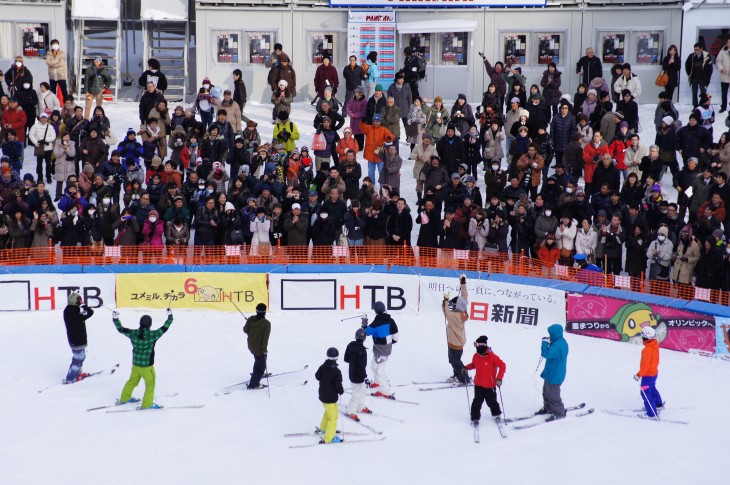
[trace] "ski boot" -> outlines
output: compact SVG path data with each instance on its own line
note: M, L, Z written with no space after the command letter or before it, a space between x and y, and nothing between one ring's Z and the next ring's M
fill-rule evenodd
M365 407L359 412L366 414L373 414L373 412L366 407Z
M375 382L371 382L368 387L371 389L377 388L381 386L379 384Z
M385 394L379 391L376 392L371 395L378 397L390 399L395 399L394 395L392 393L391 395Z
M547 410L543 407L544 408L540 408L535 414L536 415L543 415L548 414Z
M354 414L346 414L346 416L353 420L357 422L360 422L360 417L359 419L358 415L353 413Z
M119 400L117 400L115 404L117 405L121 405L130 403L134 403L139 402L139 399L132 397L131 398L123 402Z
M79 382L89 376L89 374L84 372L83 372L78 375L74 382Z

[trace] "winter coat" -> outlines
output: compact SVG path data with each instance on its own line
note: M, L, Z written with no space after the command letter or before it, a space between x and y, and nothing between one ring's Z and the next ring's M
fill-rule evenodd
M57 182L66 182L69 175L75 174L75 170L76 164L74 158L76 154L76 147L74 141L69 141L68 146L64 147L61 139L55 141L53 150L54 152L55 160L54 164L55 172L54 177Z
M277 113L281 111L284 111L291 114L291 104L293 100L293 96L288 87L284 92L284 96L281 96L281 91L277 90L272 93L271 97L271 101L274 105Z
M531 186L536 187L540 185L542 173L542 170L545 164L543 157L538 154L534 158L530 158L528 154L523 154L516 163L516 167L519 171L518 176L521 182L524 178L527 170L531 170ZM536 163L536 167L532 165Z
M337 403L340 395L344 393L342 382L342 375L335 360L327 359L318 369L315 374L315 378L319 381L319 388L318 393L320 401L327 404Z
M165 74L158 70L155 72L149 69L142 73L138 80L138 85L144 89L148 83L152 82L157 90L164 92L168 89L168 85L167 78Z
M67 338L71 348L85 348L87 345L87 340L86 321L94 315L94 311L85 304L80 305L72 305L70 304L65 307L63 312L64 322L66 328Z
M438 241L439 227L441 223L440 215L438 209L435 208L429 212L424 209L419 209L416 219L416 223L421 225L417 240L417 246L424 247L434 248L438 247ZM428 223L424 224L423 220L424 214L428 219Z
M364 96L359 100L353 97L349 101L346 107L346 111L349 118L350 127L353 131L353 135L357 135L362 134L362 130L360 128L360 124L365 118L367 114L367 109L368 101Z
M337 70L331 63L327 66L320 64L316 70L314 80L314 86L318 96L323 99L324 95L324 91L327 86L332 87L334 96L337 92L337 90L339 83L339 79Z
M411 152L409 159L413 160L413 177L417 180L425 180L425 174L423 174L423 168L426 164L430 164L431 156L436 154L436 146L430 143L426 149L424 149L422 143L417 143Z
M269 235L271 224L271 220L265 217L263 221L258 217L250 222L250 229L252 236L251 245L254 246L262 244L269 243Z
M721 289L724 274L723 255L721 248L713 247L707 253L703 246L700 251L700 257L695 268L696 277L695 286L702 288L717 289Z
M700 258L700 246L695 239L690 238L687 242L679 241L674 255L676 258L674 261L671 276L671 280L674 282L688 285L692 283L692 277L696 266ZM686 262L681 258L687 258Z
M550 337L550 342L543 340L541 346L541 355L545 360L545 365L541 376L548 384L555 385L561 385L564 381L567 369L567 360L569 349L567 341L563 338L563 327L558 324L554 324L548 327L548 333Z
M547 237L548 234L554 234L558 226L558 220L553 213L549 218L542 212L535 220L534 230L536 238L536 243L539 247Z
M35 146L42 145L45 151L49 151L53 150L54 143L56 139L55 131L48 121L44 124L38 119L28 132L30 142Z
M474 381L475 386L490 389L497 387L497 380L501 381L504 377L506 369L506 365L497 354L494 353L490 347L488 347L486 353L482 355L478 353L474 353L471 362L464 367L469 370L477 369Z
M384 184L390 185L392 189L400 190L400 172L403 162L401 157L397 154L392 158L386 153L382 153L382 160L384 163L383 169L380 171L378 181L381 186Z
M56 110L60 112L61 108L60 102L56 95L49 90L48 89L45 93L40 91L38 93L37 116L44 112L50 116L52 112Z
M446 168L440 163L435 169L430 163L423 166L422 173L425 177L424 186L426 189L430 187L437 191L436 187L440 185L442 191L450 181L449 173L448 173Z
M613 86L614 92L621 94L624 89L628 89L633 97L634 100L639 101L642 91L641 83L639 77L635 73L631 73L628 78L623 75L617 79Z
M5 72L5 82L9 89L9 95L12 96L16 94L18 89L20 89L25 82L33 85L33 76L29 69L24 64L21 68L17 68L14 64L12 67Z
M386 98L384 95L377 99L373 95L368 101L366 107L366 117L365 122L368 124L372 124L373 115L381 113L382 109L386 107Z
M9 106L5 107L3 114L2 121L2 126L9 124L16 132L17 140L21 142L25 142L25 136L27 120L27 115L20 105L13 111Z
M460 107L457 101L451 109L451 121L455 126L456 130L463 135L464 135L468 132L470 127L475 124L475 120L472 108L468 102L461 106ZM454 116L459 110L464 117L456 117Z
M426 121L426 117L422 109L412 104L408 112L405 130L407 136L406 141L409 143L415 144L420 142L423 129Z
M676 136L676 141L677 149L685 161L691 157L695 157L701 159L700 149L707 151L712 141L712 134L705 128L697 124L694 127L688 124L679 129Z
M584 254L586 255L595 254L596 247L598 242L598 234L592 225L586 234L582 227L577 229L575 240L575 250L576 254Z
M297 125L290 121L283 123L278 119L273 130L273 137L279 142L283 144L286 152L291 153L296 147L296 141L300 139L300 135ZM288 134L288 136L283 134L285 130Z
M483 157L485 164L489 164L492 160L503 160L505 157L502 143L505 139L505 132L501 129L494 133L490 127L485 131L483 139Z
M559 114L553 117L551 123L550 134L554 150L560 153L564 152L569 143L573 140L573 135L577 132L576 125L576 118L570 113L569 113L564 117Z
M715 63L717 67L720 74L720 79L722 83L730 83L730 51L727 46L722 47L716 57ZM723 70L727 71L724 73L721 71Z
M548 70L544 70L540 84L543 89L543 95L548 106L555 106L559 103L562 93L560 89L561 83L561 72L556 70L552 74Z
M279 81L284 80L287 82L287 89L291 94L292 97L296 96L296 75L294 70L291 65L287 66L280 65L274 68L274 72L272 77L272 81L270 84L272 91L276 92L278 89L278 85Z
M703 50L701 54L701 69L695 69L695 64L694 59L696 55L693 51L685 60L685 71L691 81L695 80L700 81L706 86L710 84L713 70L712 65L712 57L708 52Z
M374 321L365 328L366 335L373 337L373 353L376 358L380 356L389 356L392 352L392 345L398 341L399 337L399 330L393 318L387 313L376 314Z
M386 141L395 139L396 138L392 132L383 126L377 127L361 123L360 126L361 131L366 135L366 138L364 150L364 158L370 162L375 163L380 162L380 157L375 154L375 150L381 148Z
M639 377L654 377L658 375L658 367L660 359L659 352L659 341L656 339L650 339L643 342L644 347L642 350L641 355L640 368L636 375Z
M80 158L84 163L91 163L95 169L108 159L108 147L101 138L92 139L90 136L82 141L78 150L80 154ZM86 154L82 153L85 150L89 152ZM53 132L52 128L48 132Z
M634 276L643 274L646 270L647 266L647 257L646 252L650 242L650 234L642 232L638 237L634 232L633 228L627 228L628 234L626 240L626 256L625 269L628 274Z
M488 219L484 219L480 222L475 218L470 218L468 228L468 233L470 237L477 245L477 247L480 251L484 249L488 241L489 229L490 228Z
M400 137L401 111L397 105L390 106L386 106L381 109L380 113L382 117L382 126L392 132L396 139ZM402 114L405 115L407 111Z
M353 91L357 87L362 85L364 73L362 67L357 63L353 69L349 64L343 68L342 74L345 81L346 87L346 91Z
M55 51L49 50L46 55L46 61L48 68L48 77L50 81L57 81L66 80L67 76L67 58L66 54L63 50L59 49Z
M180 246L187 246L190 239L190 234L189 227L187 221L184 222L180 229L176 227L172 220L166 223L165 237L167 245L178 245L177 240L180 240ZM169 212L172 208L167 211Z
M562 250L572 251L574 249L574 245L577 232L577 222L574 218L571 222L569 227L562 228L559 224L555 231L555 235L558 248Z
M400 87L394 82L387 90L387 96L395 99L395 104L399 109L402 117L406 117L410 110L413 101L412 96L412 92L409 86L405 83Z
M697 212L702 204L709 199L712 190L716 183L712 177L706 183L703 176L699 175L694 181L692 185L692 190L693 194L689 208L690 213L697 213Z
M349 343L344 354L344 362L349 363L349 378L352 384L360 384L364 382L367 377L367 351L362 341L356 340Z
M596 55L591 58L587 56L583 56L576 64L576 73L582 73L582 83L588 85L595 78L601 78L603 77L601 60Z
M503 99L507 92L507 84L501 73L497 73L491 63L485 57L484 62L484 66L487 73L490 77L491 82L495 84L496 90Z
M438 153L441 159L440 165L442 165L445 169L451 173L456 172L459 165L464 162L465 156L463 142L460 137L456 136L450 138L447 136L443 136L438 141L436 145Z
M372 62L368 59L365 61L368 66L367 76L366 81L370 83L375 84L379 83L380 79L380 70L377 64Z
M106 89L111 86L112 80L106 68L103 64L98 70L92 62L86 68L84 78L84 84L86 93L96 95L101 93Z
M259 356L266 355L268 351L268 344L271 331L271 323L266 319L264 315L253 315L247 319L243 329L244 332L247 336L247 345L250 352L255 356Z
M434 144L443 136L441 133L441 128L443 127L445 133L445 128L448 124L450 120L450 114L442 104L440 111L434 106L429 107L422 103L422 108L426 116L426 120L424 128L424 133L429 133L432 137L432 144ZM441 123L438 122L440 119Z
M408 207L405 207L403 211L399 213L395 211L388 217L386 225L388 238L387 239L387 243L397 245L411 245L411 235L413 224L413 220ZM396 241L391 237L396 235L400 238Z
M359 210L356 214L351 208L343 215L343 224L347 230L347 237L351 240L364 240L365 235L366 217L365 213Z
M592 140L583 148L584 176L585 183L590 185L593 181L593 175L596 169L598 161L601 159L604 154L610 154L609 146L603 139L597 148Z

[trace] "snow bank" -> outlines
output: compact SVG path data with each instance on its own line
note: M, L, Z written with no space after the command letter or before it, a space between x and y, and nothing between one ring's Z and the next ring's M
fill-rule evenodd
M72 3L72 18L91 19L116 20L120 18L120 4L119 0L74 0Z
M186 20L188 17L188 4L187 0L165 0L163 3L158 0L142 0L141 5L141 20Z

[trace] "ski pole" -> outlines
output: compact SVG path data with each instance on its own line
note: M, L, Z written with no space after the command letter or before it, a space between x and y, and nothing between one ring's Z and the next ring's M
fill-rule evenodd
M498 391L499 393L500 401L502 408L502 414L504 419L508 418L506 416L505 408L503 403L503 399L501 391L501 386L497 386Z
M267 363L266 367L265 368L265 373L267 381L267 391L268 397L270 400L270 383L268 369L268 356L266 352L265 356Z
M342 441L345 441L345 421L347 420L342 420ZM342 395L339 395L338 400L338 417L339 415L341 409L341 405ZM337 424L336 422L335 425Z
M365 317L368 314L360 314L362 315L358 315L351 317L343 318L340 320L341 322L352 319L361 318Z
M240 309L236 304L235 302L231 300L231 302L233 305L241 315L243 318L247 319L250 318L246 316Z
M641 383L639 383L640 391L645 401L649 406L652 410L654 414L654 420L659 421L658 411L657 410L649 399L644 390L644 388Z
M469 395L468 384L469 381L468 376L468 371L465 373L466 377L464 384L465 390L466 390L467 404L469 412L471 412L471 403L470 405L471 400Z

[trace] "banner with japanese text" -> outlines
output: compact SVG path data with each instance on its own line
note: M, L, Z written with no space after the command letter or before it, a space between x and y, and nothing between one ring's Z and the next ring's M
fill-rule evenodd
M396 13L391 10L370 10L366 11L348 11L348 55L357 55L359 64L363 63L371 51L378 52L377 62L380 73L379 80L385 89L393 82L396 72Z
M243 312L254 312L257 303L268 303L268 293L266 283L266 273L195 273L148 273L142 274L126 273L116 275L116 289L117 307L122 308L139 308L164 309L170 305L174 309L201 310L212 310L238 312L236 306Z
M567 295L567 331L576 334L634 343L642 343L641 329L646 326L655 328L661 348L687 352L692 349L713 353L715 349L716 334L714 317L663 306L630 301L596 295L576 294Z
M389 314L419 314L419 279L417 275L407 275L372 273L311 273L303 274L281 273L271 273L269 277L270 301L270 311L322 312L339 311L355 315L363 313L371 313L375 301L383 301Z
M542 287L513 284L484 280L469 279L467 283L470 320L498 324L518 325L544 329L553 324L565 325L566 320L565 307L565 295L563 291ZM420 279L420 314L431 315L440 313L444 293L448 290L453 298L461 291L458 278L423 276Z

